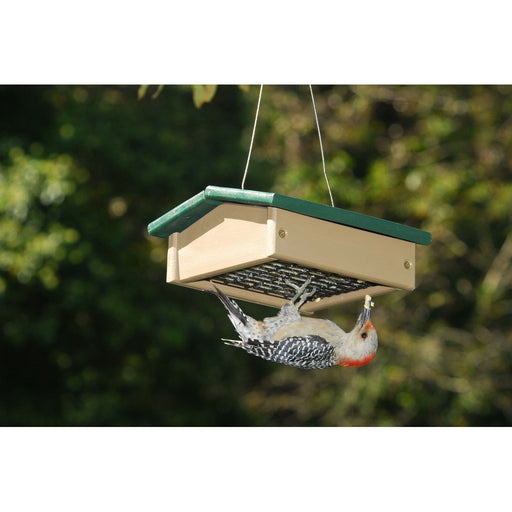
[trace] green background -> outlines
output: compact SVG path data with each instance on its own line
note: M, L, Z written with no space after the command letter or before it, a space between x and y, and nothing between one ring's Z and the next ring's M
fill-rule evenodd
M259 87L219 86L212 100L196 107L191 86L165 86L153 100L154 86L139 100L136 86L0 86L0 425L168 425L172 426L273 425L510 425L512 421L512 237L511 232L512 86L314 86L328 171L336 206L431 231L432 245L417 247L417 290L377 297L373 320L379 334L380 347L376 359L366 367L306 371L275 365L222 344L220 338L234 336L222 305L213 296L165 284L166 241L147 235L146 224L210 185L239 188L246 160ZM265 86L246 187L329 204L311 101L307 86ZM361 304L350 304L327 314L345 329L351 329ZM268 316L273 310L255 305L242 305L254 317Z

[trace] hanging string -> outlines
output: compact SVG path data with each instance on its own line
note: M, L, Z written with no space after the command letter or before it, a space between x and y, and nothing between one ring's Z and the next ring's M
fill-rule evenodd
M251 139L248 156L244 173L241 185L241 189L244 189L246 179L252 150L255 134L256 127L258 118L261 99L262 96L263 84L260 87L259 96L257 106L252 134Z
M332 206L334 207L334 201L331 189L326 170L324 153L322 140L318 117L312 85L309 85L313 106L317 128L321 152L323 171L327 186ZM253 146L258 118L263 88L263 83L260 87L258 100L254 123L251 138L248 156L242 180L241 185L241 189L244 189Z
M320 145L322 159L323 169L324 174L328 189L332 206L334 207L334 202L332 193L327 174L326 170L324 154L321 134L318 117L316 107L313 90L311 85L309 85L315 116L317 126L318 134Z

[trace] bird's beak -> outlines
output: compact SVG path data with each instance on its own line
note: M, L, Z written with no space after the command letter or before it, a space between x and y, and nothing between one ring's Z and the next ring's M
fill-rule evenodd
M358 323L362 329L370 319L371 313L371 309L374 304L371 300L371 296L367 295L366 295L364 304L363 309L359 317Z

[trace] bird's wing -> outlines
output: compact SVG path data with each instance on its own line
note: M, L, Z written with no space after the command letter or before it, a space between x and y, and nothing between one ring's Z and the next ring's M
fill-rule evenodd
M305 336L291 336L275 342L256 340L248 340L243 348L248 352L255 355L271 361L305 369L323 368L331 366L336 363L336 358L333 346L320 336L314 335L307 335Z

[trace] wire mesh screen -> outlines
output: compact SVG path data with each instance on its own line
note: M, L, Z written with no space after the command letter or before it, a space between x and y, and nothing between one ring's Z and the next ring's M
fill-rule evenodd
M316 287L316 293L306 302L312 302L316 300L338 295L374 286L375 283L360 280L318 270L287 262L275 261L227 273L210 278L212 282L224 285L256 292L289 300L295 295L296 290L285 282L291 282L298 286L302 285L308 277L312 278L309 288Z

